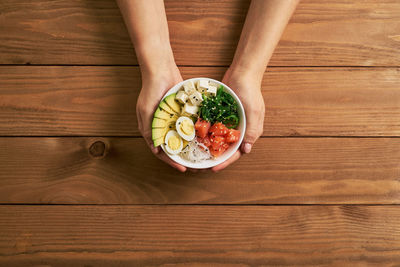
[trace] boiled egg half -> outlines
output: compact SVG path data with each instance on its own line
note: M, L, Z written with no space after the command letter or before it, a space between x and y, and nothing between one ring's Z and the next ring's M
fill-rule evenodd
M183 143L182 139L179 135L175 130L171 130L167 132L165 139L164 147L166 151L170 154L177 154L181 152L183 147Z
M180 137L182 137L184 140L189 141L193 140L195 137L195 129L193 121L189 117L183 116L182 116L178 118L176 122L176 129Z

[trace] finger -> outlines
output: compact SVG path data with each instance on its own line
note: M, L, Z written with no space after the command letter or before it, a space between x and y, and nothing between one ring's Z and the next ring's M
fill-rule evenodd
M152 140L150 141L151 138L150 137L148 132L146 131L144 131L142 119L142 115L138 108L136 108L137 114L137 116L138 128L145 140L147 145L148 145L154 154L156 154L159 152L159 148L154 147Z
M264 113L265 112L261 112L261 116L255 120L254 119L250 119L248 120L246 132L242 143L240 147L241 152L245 154L246 154L250 153L254 144L258 139L261 135L263 131Z
M138 128L141 133L142 133L142 124L140 114L137 114L137 118Z
M144 131L143 130L142 135L143 137L147 145L148 145L151 150L153 154L158 154L160 152L160 148L159 147L155 147L151 138L151 134L149 137L149 134Z
M161 150L159 146L158 147L154 147L154 144L152 142L149 144L150 150L151 148L152 153L156 155L160 153Z
M152 152L152 153L157 154L160 152L160 148L159 147L155 147L153 143L152 136L151 138L152 134L149 124L148 126L147 123L145 123L142 125L146 128L141 129L142 136L143 136L147 144L150 148Z
M136 111L138 126L139 131L143 130L142 129L142 120L140 111L139 111L138 107L136 107Z
M155 154L158 158L171 166L181 172L185 172L187 169L187 168L177 163L168 157L164 152L159 152L161 153Z
M251 152L252 147L254 143L255 142L243 142L241 145L240 149L242 153L243 153L247 154Z
M247 154L251 152L252 147L259 137L260 135L257 130L253 129L247 129L242 143L240 148L242 152L243 153Z
M227 167L234 162L240 158L241 154L241 153L238 149L229 159L211 169L215 172L217 172Z
M164 153L160 153L161 150L160 147L154 147L153 141L151 139L151 132L152 131L148 130L141 129L142 135L143 136L145 141L150 148L153 154L160 159L176 169L181 172L185 172L187 168L177 163L172 160Z

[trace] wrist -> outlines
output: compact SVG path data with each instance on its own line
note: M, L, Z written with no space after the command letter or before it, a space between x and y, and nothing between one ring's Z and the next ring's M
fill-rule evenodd
M163 73L173 73L177 71L179 72L179 71L175 62L173 58L168 57L165 55L161 55L156 59L152 59L148 61L140 63L140 67L142 75L142 76L147 77L147 76L151 77L156 76Z
M171 87L182 80L180 72L174 61L163 62L163 63L159 62L159 64L153 64L150 66L141 66L140 68L141 70L142 84L146 85L150 85L155 83L158 84L161 82L164 83L166 87Z
M161 70L167 69L172 67L176 67L176 65L173 54L172 49L170 45L169 40L159 40L155 39L155 40L140 42L135 46L136 55L142 72L149 73L157 73Z
M231 79L232 78L245 80L250 81L261 84L265 70L265 68L257 68L240 65L232 64L228 69L226 73L227 77L227 78Z
M265 65L257 63L257 61L255 60L239 61L241 60L234 60L229 68L230 72L234 74L236 76L238 75L251 78L260 81L262 80L266 67Z

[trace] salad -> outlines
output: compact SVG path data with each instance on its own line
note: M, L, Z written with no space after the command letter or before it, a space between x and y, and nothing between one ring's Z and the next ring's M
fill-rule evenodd
M236 129L240 121L237 102L223 87L208 79L200 79L195 81L189 80L175 93L168 95L161 101L154 114L152 125L152 139L155 147L160 146L169 154L174 155L178 155L184 159L194 163L210 159L215 159L224 153L230 146L238 141L240 137L240 131Z

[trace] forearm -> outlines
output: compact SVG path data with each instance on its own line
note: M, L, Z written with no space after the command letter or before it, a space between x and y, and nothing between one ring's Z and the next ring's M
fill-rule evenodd
M134 45L138 61L142 71L148 73L153 73L162 68L167 68L172 65L175 65L172 50L170 45L168 27L163 0L117 0L120 9L122 14L131 39Z
M250 72L261 79L263 74L275 48L287 24L299 1L300 0L252 0L248 12L237 49L231 66L232 70Z

